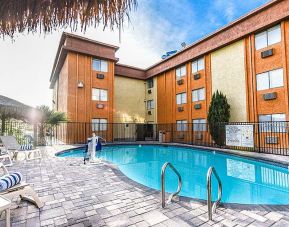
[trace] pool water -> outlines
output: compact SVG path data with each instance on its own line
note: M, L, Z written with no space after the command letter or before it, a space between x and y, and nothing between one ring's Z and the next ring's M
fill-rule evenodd
M146 186L159 190L161 186L160 179L161 168L165 162L171 162L179 172L182 178L183 184L180 195L193 198L206 200L207 195L206 186L206 175L209 167L214 166L222 182L223 190L222 203L252 204L277 205L289 205L289 170L279 166L227 154L197 149L170 146L134 145L122 145L120 146L104 146L101 152L97 152L97 156L105 160L115 163L126 176L135 181ZM167 168L166 175L166 190L170 192L176 191L177 185L177 177L170 168ZM83 157L83 148L68 151L58 155L61 157ZM217 199L217 182L214 176L212 181L213 195L213 199Z

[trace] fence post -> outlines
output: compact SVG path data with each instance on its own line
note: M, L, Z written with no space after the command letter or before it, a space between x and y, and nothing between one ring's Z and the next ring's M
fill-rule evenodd
M258 121L257 125L258 139L258 153L262 152L260 150L261 147L260 142L260 125L258 124L260 124Z
M33 145L34 147L38 145L38 134L37 127L38 129L37 124L37 123L33 123Z

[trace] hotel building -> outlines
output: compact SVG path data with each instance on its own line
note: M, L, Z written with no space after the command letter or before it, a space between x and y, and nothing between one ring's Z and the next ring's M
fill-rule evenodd
M53 91L53 106L55 110L66 112L70 122L92 122L97 127L110 127L97 123L155 123L159 124L174 123L205 123L212 94L217 90L221 91L227 96L231 109L231 122L283 121L289 120L289 84L288 80L289 54L289 0L274 0L261 7L206 37L184 48L173 55L153 65L146 69L120 64L115 56L118 47L70 34L63 33L56 56L50 80L50 87Z

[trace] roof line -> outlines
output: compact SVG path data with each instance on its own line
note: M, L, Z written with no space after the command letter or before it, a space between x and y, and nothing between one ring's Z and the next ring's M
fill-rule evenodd
M119 49L119 46L114 45L105 43L98 41L88 38L74 34L66 32L63 32L63 35L79 39L96 44L107 47L110 47L117 50Z
M145 71L149 70L156 66L161 64L161 63L165 62L182 53L187 50L192 48L197 45L214 36L224 31L241 22L256 14L265 9L283 0L272 0L267 3L257 8L238 18L230 23L211 33L196 41L189 45L185 48L182 49L176 53L146 68L145 67Z
M143 71L147 71L143 68L141 68L129 65L120 63L116 63L116 65L120 66L134 69Z

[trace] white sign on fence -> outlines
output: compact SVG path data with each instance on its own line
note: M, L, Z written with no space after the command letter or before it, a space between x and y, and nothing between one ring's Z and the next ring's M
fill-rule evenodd
M226 145L229 146L249 147L254 147L254 126L252 125L226 125Z

